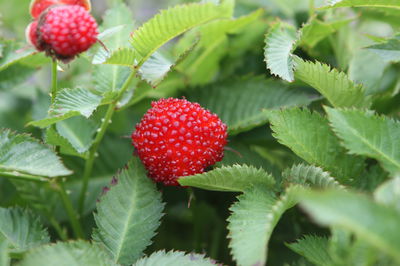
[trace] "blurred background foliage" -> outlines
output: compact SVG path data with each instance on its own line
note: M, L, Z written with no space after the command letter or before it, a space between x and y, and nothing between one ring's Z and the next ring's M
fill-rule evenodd
M348 72L351 78L364 83L368 92L376 96L375 109L394 116L400 107L386 104L396 99L392 95L398 95L400 85L398 73L398 65L390 65L374 54L360 48L371 44L377 39L391 36L400 29L399 11L393 11L382 9L346 9L327 12L322 19L348 18L350 22L328 37L324 38L312 47L305 46L297 51L305 57L312 57ZM167 206L166 213L158 234L148 252L161 249L206 252L208 256L228 264L232 264L228 248L226 220L229 214L229 206L234 202L236 194L195 190L195 198L188 209L189 196L186 189L159 186ZM250 25L239 35L229 36L230 44L219 63L220 67L218 74L209 84L239 76L267 76L263 54L264 36L270 24L278 17L299 27L309 19L309 0L237 0L235 12L236 17L263 7L266 11L263 18ZM187 93L183 79L178 73L174 72L156 89L141 82L129 107L117 113L101 147L90 186L90 196L86 213L91 213L103 187L109 183L113 174L127 162L132 155L133 149L130 143L130 134L134 130L134 126L149 107L152 100L162 97L177 96L196 97ZM0 77L0 126L20 132L27 132L41 138L41 131L32 127L25 127L27 122L45 117L49 106L50 66L39 69L30 69L23 73L27 75L18 81L7 82L5 75ZM236 152L227 151L224 163L229 164L236 162L249 163L262 167L278 176L284 168L302 160L272 138L269 127L262 126L249 131L232 136L228 146L239 152L240 156ZM286 213L279 223L271 239L269 254L269 265L278 265L297 260L298 256L284 245L310 232L323 234L326 230L317 227L309 221L299 209L292 209ZM30 0L0 0L0 39L11 39L24 42L24 32L31 19L28 12ZM61 66L66 70L60 75L60 87L93 87L92 64L83 56L70 64ZM137 26L151 17L161 9L177 4L192 1L178 0L130 0L124 2L129 5ZM18 196L13 185L4 179L0 179L0 206L9 206L18 203L23 205L28 201L47 199L50 197L45 190L38 191L34 198L26 198ZM78 196L83 160L65 155L64 160L67 166L75 172L74 176L69 177L68 186L71 198L76 202ZM100 22L104 13L116 0L92 0L94 17ZM56 211L58 219L65 221L66 217L59 202L48 200L48 209ZM99 122L105 110L100 108L92 119L94 125ZM84 225L90 229L93 225L93 216L87 215ZM292 83L290 87L302 87L307 90L302 83ZM245 47L242 51L236 47Z

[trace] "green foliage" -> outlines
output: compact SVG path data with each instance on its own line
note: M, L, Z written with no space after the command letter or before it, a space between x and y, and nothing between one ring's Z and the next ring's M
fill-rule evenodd
M394 0L325 0L326 5L325 3L324 9L330 8L345 7L379 7L392 8L396 8L400 9L400 4L398 1Z
M30 212L26 210L19 208L9 208L11 209L0 208L0 237L6 244L8 246L9 252L20 253L49 242L50 240L49 236L47 232L40 223L39 218Z
M311 165L300 164L298 165L293 165L292 168L288 169L283 172L283 180L292 184L296 184L304 186L309 186L321 188L343 188L343 186L338 183L328 172L324 172L320 167L311 166Z
M91 13L99 25L98 43L66 64L54 61L43 52L37 52L24 41L23 31L29 22L29 0L10 1L0 0L1 19L0 28L0 159L0 265L214 265L218 263L226 265L374 265L391 266L400 264L400 246L398 228L400 221L399 191L400 157L399 148L400 88L399 67L400 5L397 0L168 0L120 0L92 1ZM167 97L186 98L217 114L228 127L228 139L222 160L198 174L177 178L182 187L167 187L153 183L131 144L131 134L154 100Z
M105 252L97 245L80 240L81 241L67 242L59 242L55 244L45 245L27 253L20 265L25 266L57 265L64 266L79 266L83 265L94 266L105 266L114 265L107 256Z
M57 94L55 101L50 107L47 117L43 119L31 122L27 125L31 125L43 128L58 122L72 117L81 115L89 118L96 109L101 103L102 97L95 94L86 89L78 88L73 89L64 89Z
M209 190L224 191L243 192L249 187L254 186L258 186L266 188L270 188L274 185L275 181L271 175L261 169L258 169L254 167L245 165L235 165L231 166L218 168L202 174L198 174L193 176L183 177L179 179L179 183L183 186L191 186Z
M400 211L400 178L398 177L397 177L387 181L377 188L374 193L374 197L376 201L389 206L393 206L395 208L399 211Z
M210 3L194 3L186 5L177 6L173 8L163 11L134 31L132 35L131 43L134 48L143 58L139 64L140 65L144 63L155 51L168 41L192 28L219 18L229 18L231 15L231 1L226 0L222 3L218 5Z
M96 242L100 242L110 254L114 262L126 265L131 264L141 257L144 250L151 242L151 238L155 235L155 231L159 225L162 214L163 206L160 193L156 190L155 185L146 176L144 168L138 159L133 159L120 173L116 178L117 184L112 186L106 195L102 196L97 206L97 213L95 217L97 228L93 236Z
M332 190L323 192L311 192L311 191L300 193L299 199L304 209L319 223L323 225L328 225L342 228L353 232L356 236L377 248L382 252L390 256L399 263L400 259L399 251L400 249L400 240L397 228L400 221L400 213L393 209L376 203L364 196L354 193Z
M145 257L139 260L132 265L137 266L146 266L167 265L171 265L194 266L204 266L215 265L215 262L213 260L205 258L205 256L201 254L189 253L191 254L185 254L184 252L176 251L164 252L166 251L158 251L148 256L150 257Z
M314 63L307 61L305 61L298 57L295 57L295 77L311 86L317 90L335 107L362 107L367 105L365 96L364 95L364 91L361 85L356 85L342 72L340 72L335 69L331 69L328 65L322 64L318 62Z
M329 118L334 130L343 141L343 145L353 154L359 154L377 159L387 171L394 175L400 172L400 152L397 148L400 144L400 139L398 135L400 131L400 122L388 118L379 116L370 111L350 110L346 110L326 108Z
M324 237L315 236L311 235L305 235L303 238L299 239L294 243L287 244L288 247L297 253L303 256L312 263L316 265L331 265L332 261L328 251L328 239Z
M288 24L282 22L278 22L270 28L269 32L266 36L265 41L266 45L265 50L265 59L267 64L267 68L270 70L273 75L276 75L287 81L292 82L294 79L294 63L292 53L295 50L298 36L296 31L294 27Z
M16 134L6 129L0 129L0 175L10 176L17 178L26 178L39 181L43 177L52 177L70 175L72 172L66 168L52 150L28 135Z
M271 123L271 127L274 132L274 136L284 145L289 147L292 151L309 163L314 164L329 172L340 180L345 183L349 182L349 178L358 178L362 171L363 167L363 159L346 154L344 149L340 147L339 141L330 129L327 119L315 112L311 112L306 109L288 109L279 111L268 111L266 113Z
M375 44L368 47L366 48L369 50L377 54L378 55L384 60L388 62L399 62L400 60L400 35L397 35L393 38L389 39L382 43Z
M316 98L309 94L289 88L280 82L260 77L243 77L235 80L218 83L213 86L209 86L195 89L188 92L187 96L189 100L199 103L206 108L217 114L228 126L229 134L234 135L243 132L264 124L268 121L266 117L262 112L262 109L276 109L284 107L288 107L308 105L312 100ZM224 99L223 103L218 99Z
M293 198L293 188L287 189L285 193L278 198L272 193L266 189L256 186L246 191L238 197L238 201L229 209L232 213L228 220L228 226L231 252L238 265L264 265L267 259L267 246L273 230L283 213L288 209L294 206L296 202Z

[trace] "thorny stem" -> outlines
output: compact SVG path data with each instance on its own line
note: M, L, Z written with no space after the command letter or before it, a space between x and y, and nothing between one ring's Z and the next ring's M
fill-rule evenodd
M99 129L89 153L88 159L86 161L84 171L81 191L79 199L79 203L78 210L82 216L83 213L88 186L89 181L92 171L95 158L97 154L98 148L102 140L111 121L113 115L117 106L118 102L128 88L132 80L135 77L137 69L134 69L126 80L121 89L115 101L109 105L105 116L102 120L102 122Z
M79 222L78 215L74 209L70 199L67 194L63 185L62 182L58 183L55 180L55 185L59 193L70 221L73 230L76 237L80 238L84 237L83 231L80 223ZM58 88L57 83L58 81L57 62L54 58L52 61L52 74L51 97L51 103L54 104L57 93ZM62 239L66 238L66 235L65 235L57 221L53 218L52 224Z
M63 203L68 215L75 237L80 238L84 238L83 230L80 223L79 222L78 216L74 209L69 197L67 194L65 189L62 183L56 183L57 189L59 193Z
M52 62L52 79L51 96L51 103L54 103L56 97L57 91L57 61L53 59Z

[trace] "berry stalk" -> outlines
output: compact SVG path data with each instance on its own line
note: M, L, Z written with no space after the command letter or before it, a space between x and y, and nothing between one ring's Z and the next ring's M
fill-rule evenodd
M128 88L132 80L135 76L137 72L137 68L132 71L128 78L127 78L114 102L109 105L105 116L102 121L102 123L99 129L89 153L88 159L86 161L85 165L81 191L79 199L78 211L81 215L83 212L88 186L89 181L92 171L94 162L97 152L99 146L111 121L113 115L115 111L117 104L120 100L124 93Z
M76 237L80 238L84 238L83 230L80 223L78 217L78 213L74 209L71 201L67 194L61 180L60 184L55 180L57 191L58 191L70 221L70 223ZM52 61L52 75L51 98L51 103L54 104L57 93L58 87L58 81L57 62L54 58ZM57 224L56 229L58 231L57 227L61 227ZM63 234L60 234L60 237L63 238Z

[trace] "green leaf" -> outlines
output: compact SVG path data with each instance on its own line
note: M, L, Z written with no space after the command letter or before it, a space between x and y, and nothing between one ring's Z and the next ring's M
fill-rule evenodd
M392 179L387 181L377 188L374 193L374 197L377 202L382 203L389 206L393 206L395 208L400 212L400 177L396 177Z
M348 24L353 19L345 19L333 21L322 21L315 17L311 17L309 21L305 24L304 24L300 30L300 36L299 45L304 46L310 49L316 46L319 42L332 34L342 27Z
M78 88L73 89L65 89L59 92L56 97L55 101L50 107L48 113L48 117L43 119L30 122L27 124L43 128L68 118L81 115L89 118L93 112L101 103L102 97L95 94L86 89Z
M208 190L223 191L243 192L250 186L259 186L267 188L271 188L276 183L273 177L262 169L258 169L254 167L245 165L234 165L232 166L217 168L211 171L196 175L179 178L178 181L182 186L191 186Z
M81 116L76 116L78 117L73 117L66 120L60 122L56 124L56 129L59 135L67 140L80 155L89 150L93 142L94 135L97 129L95 125L92 121L85 118Z
M292 197L294 188L288 188L285 193L278 199L271 191L258 187L254 187L238 197L238 201L229 209L232 213L228 220L228 226L230 242L229 246L234 259L238 265L264 265L267 259L267 246L273 230L283 213L288 209L294 206L296 203Z
M293 26L283 22L276 22L271 28L266 36L265 40L266 46L264 50L265 60L267 64L267 68L271 71L271 74L278 76L287 81L292 82L294 79L294 72L293 74L294 65L292 52L295 50L298 37L296 30Z
M139 66L143 63L159 48L170 40L193 28L216 19L225 18L229 18L232 14L231 1L226 0L222 3L218 5L210 3L192 3L184 5L179 5L169 9L162 11L133 32L132 36L131 43L134 48L143 58Z
M291 89L280 82L260 77L244 77L234 79L230 81L226 81L188 91L187 98L191 101L198 102L204 107L216 113L228 126L229 134L234 135L251 129L264 124L268 121L267 117L263 114L262 109L276 109L284 107L299 106L307 105L317 98L298 90Z
M207 266L216 265L215 261L207 258L201 254L192 253L186 254L185 252L177 251L171 251L167 252L163 251L158 251L151 254L150 256L142 258L132 265L135 266L148 266L165 265L194 266Z
M0 239L3 238L9 243L10 252L18 253L26 251L32 248L49 242L50 240L48 233L43 227L40 222L38 217L34 215L30 212L19 208L12 208L10 209L0 208Z
M157 191L154 183L146 176L146 172L138 158L134 158L120 173L117 178L118 184L112 187L108 193L101 198L97 206L97 214L95 214L95 220L98 227L94 235L94 239L102 244L110 253L114 262L122 264L131 264L141 257L145 248L151 244L151 238L155 235L155 231L160 224L160 220L164 204L161 201L161 194Z
M383 116L378 116L371 111L351 110L326 108L328 116L334 130L343 141L343 145L348 149L350 153L362 155L374 158L380 162L383 168L393 175L400 173L400 151L398 148L400 145L400 122Z
M398 227L400 220L400 213L392 208L387 207L373 202L365 196L340 190L327 191L319 192L305 191L299 194L299 199L303 208L321 225L332 226L346 229L354 233L357 237L375 247L385 254L389 255L400 264L400 234Z
M24 266L40 266L47 265L70 266L110 266L115 264L111 262L106 253L97 245L80 240L79 241L67 242L59 242L55 244L47 245L41 247L33 250L26 254L26 255L19 265Z
M72 172L65 167L55 153L48 147L47 147L28 135L18 135L6 129L0 129L0 174L13 175L17 177L27 174L32 175L32 179L40 180L41 177L52 177L70 175Z
M321 9L325 9L343 7L378 7L395 8L400 9L400 2L396 0L325 0L325 4L321 8Z
M48 144L52 145L56 145L60 147L59 149L60 153L68 155L81 157L85 159L88 156L85 153L81 154L78 152L66 138L62 137L54 127L50 127L46 129L45 142Z
M122 47L124 48L119 48L111 52L104 51L100 51L96 56L93 61L93 64L100 64L117 65L122 66L133 67L137 65L139 61L142 57L133 49L128 47Z
M279 111L268 111L266 113L271 123L271 127L273 131L273 136L282 144L290 148L295 153L309 163L320 167L326 171L328 171L340 181L345 183L352 179L357 179L363 170L364 164L363 159L346 154L345 150L340 146L339 141L330 128L326 118L315 112L313 113L306 109L288 109Z
M322 168L310 165L300 164L298 165L294 165L290 168L286 169L283 173L283 180L292 184L296 184L304 186L309 186L321 188L345 188L331 176L329 172L324 172Z
M368 103L362 85L356 85L349 79L345 73L337 71L336 69L332 69L328 66L319 62L313 63L309 61L305 61L298 57L295 57L295 77L313 87L325 97L335 107L363 107L369 104Z
M297 240L297 242L288 244L287 245L290 249L304 257L309 261L317 265L332 265L332 259L329 254L328 247L328 240L326 237L322 237L310 235L306 235L302 238Z
M400 35L397 35L392 38L386 40L386 42L373 45L372 45L366 48L375 53L379 56L385 61L387 62L391 62L395 63L400 61Z
M187 59L177 66L177 69L183 73L190 81L190 83L195 85L208 83L214 79L220 68L220 62L225 55L231 50L235 50L237 49L228 47L229 43L228 37L231 36L241 34L247 27L260 18L264 11L260 9L245 16L242 16L236 19L221 19L208 23L197 28L196 31L192 31L188 34L186 34L178 44L178 46L184 44L183 46L187 45L200 36L200 40L194 51L189 55Z
M10 265L11 260L9 256L9 252L10 252L9 248L9 244L7 240L3 238L3 240L0 236L0 265L3 266L10 266L11 264Z

